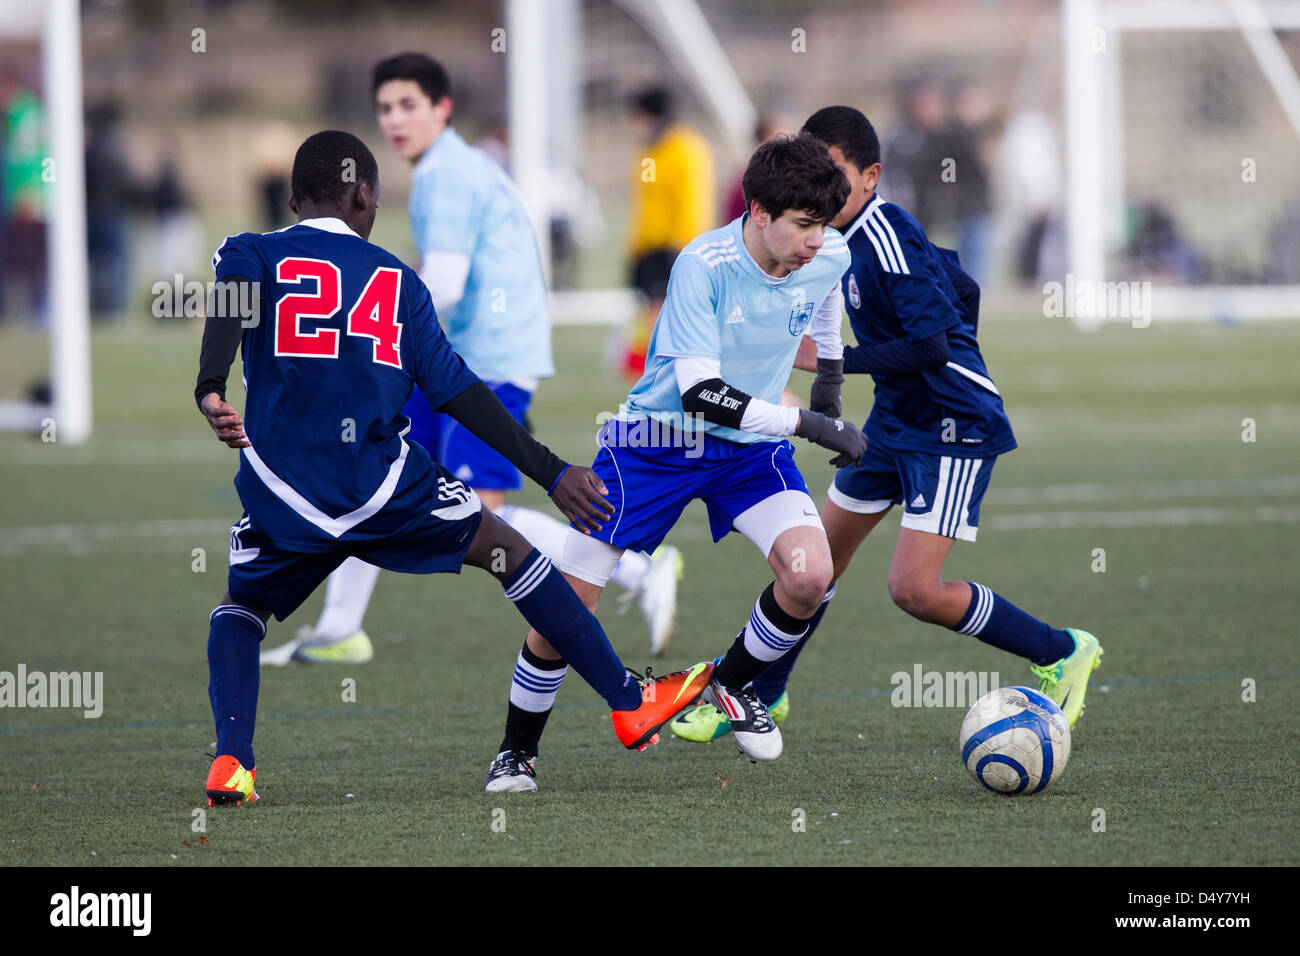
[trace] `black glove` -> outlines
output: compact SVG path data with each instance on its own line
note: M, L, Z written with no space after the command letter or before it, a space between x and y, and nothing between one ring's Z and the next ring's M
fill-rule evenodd
M834 418L840 418L842 414L841 399L841 390L844 380L844 361L818 358L817 363L817 375L811 390L810 407L812 411Z
M841 419L831 418L816 412L801 409L799 422L795 435L839 453L829 462L837 468L858 463L866 452L867 446L866 437L854 425Z

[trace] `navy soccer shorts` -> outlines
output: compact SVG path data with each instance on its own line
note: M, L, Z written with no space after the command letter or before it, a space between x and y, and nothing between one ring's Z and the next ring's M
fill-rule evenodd
M891 449L877 441L869 443L867 452L858 465L839 469L828 492L829 500L847 511L864 514L877 514L896 504L905 506L901 527L969 541L976 540L981 502L988 485L996 458L965 458Z
M429 513L413 513L400 531L386 537L353 542L340 540L337 547L324 552L305 552L282 549L258 527L247 513L231 528L228 589L236 604L273 611L277 620L285 620L346 558L354 556L385 570L421 574L459 571L482 519L481 500L470 488L441 471L437 475L436 498Z

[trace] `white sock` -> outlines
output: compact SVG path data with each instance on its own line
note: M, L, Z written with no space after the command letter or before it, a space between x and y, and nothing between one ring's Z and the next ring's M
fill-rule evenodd
M772 622L762 608L763 601L769 592L764 592L756 602L744 632L744 649L755 658L761 661L774 662L792 648L807 632L807 621L801 622L802 626L798 633L786 632Z
M563 665L558 668L543 669L528 662L522 652L518 655L509 697L510 703L523 710L532 713L545 713L552 709L560 686L567 672L567 665Z
M633 592L639 591L643 578L650 568L651 564L649 556L643 553L627 550L622 555L611 573L611 581L620 587Z
M340 640L344 639L362 629L362 624L380 569L357 558L349 557L328 577L324 608L315 628L317 635Z
M506 504L496 510L496 515L522 534L535 547L556 565L561 563L565 539L570 529L567 524L537 510ZM649 558L641 553L625 551L611 574L611 581L626 590L638 591L641 580L650 567Z
M496 514L524 536L530 543L555 564L559 563L562 557L565 538L569 529L567 525L559 520L537 510L506 504L496 510Z

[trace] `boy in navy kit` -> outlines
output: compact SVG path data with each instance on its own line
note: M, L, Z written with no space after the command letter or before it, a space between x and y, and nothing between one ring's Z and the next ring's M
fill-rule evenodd
M205 786L211 804L234 804L257 799L252 745L258 686L258 649L269 617L287 618L342 561L354 556L383 568L411 573L458 572L463 563L483 568L497 578L526 620L555 644L610 705L616 731L627 746L639 744L639 731L670 719L669 710L699 696L710 674L699 671L659 678L648 697L615 655L599 625L551 564L516 531L486 510L475 492L405 438L411 423L401 410L416 384L432 407L451 415L543 487L572 524L595 531L611 516L603 485L589 469L567 465L530 436L452 349L439 326L429 291L415 272L366 239L376 218L378 167L366 145L348 133L327 130L305 140L294 159L291 205L299 224L269 234L228 237L213 259L219 286L240 289L225 302L258 302L257 322L212 314L205 327L196 402L221 441L242 451L236 486L246 513L232 529L228 591L211 615L207 657L218 750ZM224 400L226 375L242 343L247 406L244 419Z
M1017 447L999 394L986 369L976 339L979 290L952 252L934 247L912 215L874 194L881 170L879 143L869 120L856 109L836 105L816 112L803 128L825 143L852 186L849 198L831 224L843 232L853 259L841 285L858 346L844 348L843 373L873 375L875 402L864 428L869 448L860 463L837 472L822 514L838 582L863 540L895 504L905 508L887 584L894 603L914 617L955 630L1027 659L1043 691L1059 704L1072 727L1082 711L1089 674L1100 663L1102 648L1094 635L1074 628L1058 629L1036 619L981 583L942 580L943 563L956 540L975 541L981 502L997 457ZM769 709L789 710L785 687L795 660L815 630L836 588L833 583L802 641L754 682L756 692ZM682 714L669 725L677 735L696 742L720 737L732 729L726 716L706 705ZM814 368L811 343L805 341L795 367ZM839 405L820 405L814 395L813 410L839 416Z

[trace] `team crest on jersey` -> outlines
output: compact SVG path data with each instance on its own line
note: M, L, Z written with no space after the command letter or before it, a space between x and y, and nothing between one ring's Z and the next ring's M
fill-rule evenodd
M789 331L792 336L799 336L810 323L814 309L813 302L798 302L792 309L789 320Z
M858 286L854 275L850 274L847 285L849 302L854 309L859 308L861 304L861 298Z

